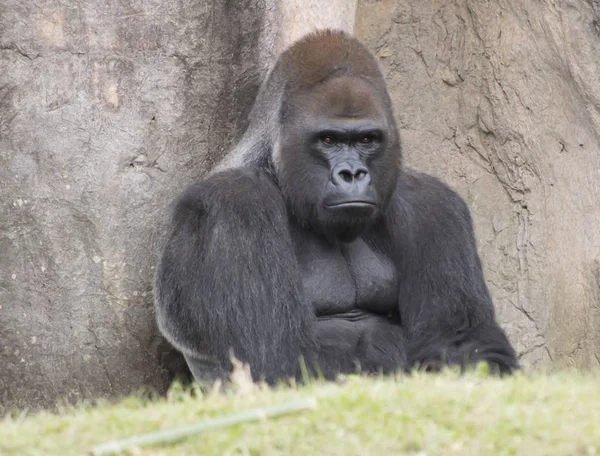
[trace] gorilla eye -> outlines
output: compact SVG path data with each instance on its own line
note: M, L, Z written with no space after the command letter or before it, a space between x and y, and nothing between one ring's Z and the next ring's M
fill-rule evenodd
M321 141L326 144L329 145L331 145L335 143L335 141L333 137L329 136L323 136L322 138L321 136Z
M370 144L372 141L373 143L374 137L371 135L366 135L362 137L361 136L360 143L365 144Z

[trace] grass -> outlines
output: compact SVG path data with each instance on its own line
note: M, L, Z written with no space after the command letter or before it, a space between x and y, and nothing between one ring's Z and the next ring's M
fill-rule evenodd
M270 390L238 382L236 388L202 395L197 388L174 384L166 398L149 399L139 394L114 403L66 408L59 413L40 412L29 416L13 414L0 421L0 455L87 455L94 446L115 439L192 424L211 418L218 418L256 408L266 408L293 401L316 398L316 408L205 431L173 442L135 448L121 454L144 455L483 455L600 455L600 377L598 373L566 372L549 375L523 373L504 379L489 377L481 370L461 376L451 371L434 375L421 373L393 378L348 377L337 383L316 382L302 387L282 387Z

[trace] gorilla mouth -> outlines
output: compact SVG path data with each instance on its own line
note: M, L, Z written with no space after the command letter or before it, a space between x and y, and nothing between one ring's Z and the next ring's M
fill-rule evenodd
M376 203L371 201L359 200L354 201L345 201L331 204L327 204L326 207L334 209L338 208L343 209L343 208L350 209L366 209L375 207Z
M336 220L335 224L339 224L341 220L344 220L343 224L350 225L356 224L361 225L366 221L372 218L377 209L377 204L371 200L346 200L344 201L333 202L325 205L326 210L334 220Z

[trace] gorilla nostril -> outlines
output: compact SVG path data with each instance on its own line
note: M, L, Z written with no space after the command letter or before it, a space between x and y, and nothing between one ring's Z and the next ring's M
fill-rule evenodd
M358 170L355 175L355 179L358 181L363 180L367 175L368 174L366 170L360 169L362 170Z
M338 173L338 174L345 182L349 183L353 181L354 177L352 173L350 171L346 170L343 170Z

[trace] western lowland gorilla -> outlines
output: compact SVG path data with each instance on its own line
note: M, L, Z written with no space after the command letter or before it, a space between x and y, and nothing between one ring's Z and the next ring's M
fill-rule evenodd
M435 369L448 363L463 366L483 361L502 374L517 369L516 354L496 321L494 307L484 280L468 207L457 194L435 178L402 167L400 140L387 87L374 56L356 39L342 32L327 30L310 34L283 51L260 89L246 131L237 145L210 174L188 188L175 202L171 229L156 271L155 298L158 326L169 342L184 355L193 375L200 383L226 377L232 368L231 355L249 365L254 379L271 382L311 372L332 380L338 373L390 372L426 366Z

